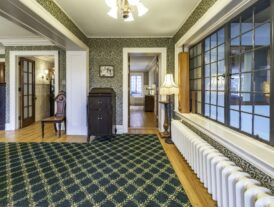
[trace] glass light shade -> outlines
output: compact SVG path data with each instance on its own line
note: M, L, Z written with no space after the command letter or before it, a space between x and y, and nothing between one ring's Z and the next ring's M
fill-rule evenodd
M171 95L175 94L175 95L179 93L179 91L178 87L175 83L173 79L173 75L171 74L167 74L166 73L165 78L163 85L160 88L160 95Z
M48 69L45 69L43 73L45 74L43 75L48 75L49 71Z
M114 8L111 8L109 12L107 14L112 17L116 19L118 18L118 16L117 11L118 13L118 8L116 7L112 7Z
M131 12L130 11L128 18L127 18L123 21L128 22L134 21L134 18Z
M111 8L118 6L117 5L117 1L115 0L105 0L105 1L108 7L109 6Z
M137 6L138 12L138 16L142 16L148 12L148 10L143 4L139 2L136 6Z

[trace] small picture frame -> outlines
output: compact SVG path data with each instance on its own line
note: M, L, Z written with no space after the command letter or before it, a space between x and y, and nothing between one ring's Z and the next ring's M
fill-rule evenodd
M99 68L99 77L114 77L114 66L112 65L101 65Z

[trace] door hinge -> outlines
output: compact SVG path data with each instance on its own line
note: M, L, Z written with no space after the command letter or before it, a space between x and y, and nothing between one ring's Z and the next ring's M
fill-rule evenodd
M18 91L21 92L21 87L20 88L19 86Z
M21 116L18 116L18 120L21 120Z

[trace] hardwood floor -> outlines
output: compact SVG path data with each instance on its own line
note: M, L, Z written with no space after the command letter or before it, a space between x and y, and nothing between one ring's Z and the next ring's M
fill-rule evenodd
M145 128L137 129L131 128L128 133L139 134L157 134L162 145L177 175L185 191L191 202L194 207L213 207L217 206L215 201L213 201L211 197L207 192L203 185L196 176L175 146L173 145L166 144L162 138L160 138L158 130L156 128L144 129ZM0 131L0 142L71 142L86 143L86 136L69 136L62 133L62 135L59 139L55 134L54 129L52 125L45 125L45 136L43 140L41 137L41 130L40 123L36 123L28 127L14 131Z
M144 112L144 106L130 106L130 128L142 128L146 129L151 128L155 128L156 126L156 117L154 113L155 112Z

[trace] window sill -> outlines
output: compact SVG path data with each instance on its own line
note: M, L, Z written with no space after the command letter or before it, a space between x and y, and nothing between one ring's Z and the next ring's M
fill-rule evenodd
M210 120L199 115L190 113L191 114L183 114L177 111L174 112L183 119L194 126L201 131L209 136L232 152L236 154L265 173L273 178L274 176L274 148L271 146L256 140L248 136Z

